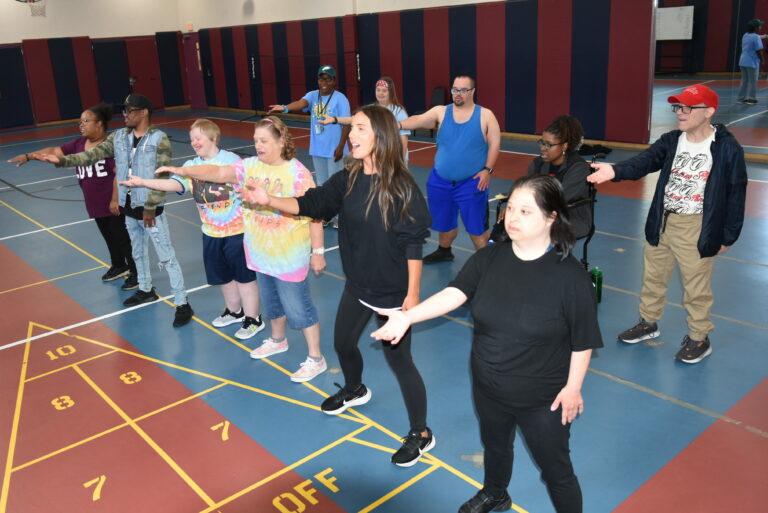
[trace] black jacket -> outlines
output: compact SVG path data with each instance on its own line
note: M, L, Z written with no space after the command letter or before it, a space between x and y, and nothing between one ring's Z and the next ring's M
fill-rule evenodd
M704 196L702 228L697 245L701 257L710 257L716 255L721 246L730 246L736 242L742 229L745 208L747 177L743 149L730 132L722 124L715 125L716 133L710 148L713 161L712 168L705 187ZM648 215L645 228L646 239L652 246L658 246L663 216L664 191L669 179L681 131L674 130L663 135L647 150L628 160L614 165L616 176L613 181L629 179L637 180L652 172L661 171Z
M555 177L562 184L566 202L570 205L577 201L589 198L590 194L589 184L586 179L592 170L587 162L574 151L566 153L566 160L555 173L550 173L551 163L542 161L541 157L536 157L529 166L527 174L543 174ZM588 202L569 209L568 213L574 234L577 239L587 236L592 224L592 207Z

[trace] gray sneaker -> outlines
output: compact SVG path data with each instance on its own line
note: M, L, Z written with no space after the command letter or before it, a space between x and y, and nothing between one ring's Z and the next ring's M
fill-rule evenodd
M645 340L655 338L660 335L660 330L658 330L657 323L655 322L650 323L641 318L635 326L626 330L618 335L618 339L623 342L630 344L634 344Z
M695 340L686 335L684 338L680 349L675 356L676 360L686 363L693 364L697 363L701 361L712 353L711 344L707 335L704 340Z

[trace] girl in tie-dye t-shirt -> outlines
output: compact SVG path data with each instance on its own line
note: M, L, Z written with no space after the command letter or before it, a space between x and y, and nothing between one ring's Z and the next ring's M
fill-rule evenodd
M233 324L241 324L234 336L240 339L249 339L265 327L259 312L259 297L255 273L246 266L243 239L243 219L241 201L232 185L194 179L177 172L168 179L144 179L132 176L124 184L134 187L141 186L182 194L188 191L192 193L202 221L203 259L207 281L211 285L219 285L225 302L224 313L212 320L212 326L220 328ZM186 162L183 166L198 166L202 164L227 165L241 160L238 156L228 151L219 149L218 145L221 135L219 126L207 119L197 119L190 128L191 146L197 155L195 159Z
M287 351L286 326L301 330L307 342L309 355L291 377L292 381L301 382L310 380L328 368L320 350L320 332L318 314L309 291L308 272L310 268L318 275L325 266L322 226L319 221L287 214L265 207L243 203L244 244L248 267L256 272L263 313L271 321L272 335L250 353L252 358L259 359ZM268 116L255 124L254 139L257 156L226 166L206 165L177 168L167 167L158 169L209 182L234 184L238 187L249 187L257 183L279 197L298 197L314 186L312 175L295 157L296 153L289 130L279 118Z

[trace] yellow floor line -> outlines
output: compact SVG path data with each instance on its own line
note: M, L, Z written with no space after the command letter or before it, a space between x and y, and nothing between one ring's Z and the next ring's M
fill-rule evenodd
M98 266L61 276L45 280L24 285L10 289L0 291L0 295L7 293L13 292L35 286L37 286L49 283L66 278L82 274L103 268L103 266Z

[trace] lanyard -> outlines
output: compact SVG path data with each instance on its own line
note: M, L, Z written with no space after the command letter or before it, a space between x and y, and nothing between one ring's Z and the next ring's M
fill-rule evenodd
M329 96L327 101L326 101L324 105L322 101L322 95L321 97L319 90L318 93L318 102L320 105L319 113L324 116L327 114L327 108L335 91L335 89Z

